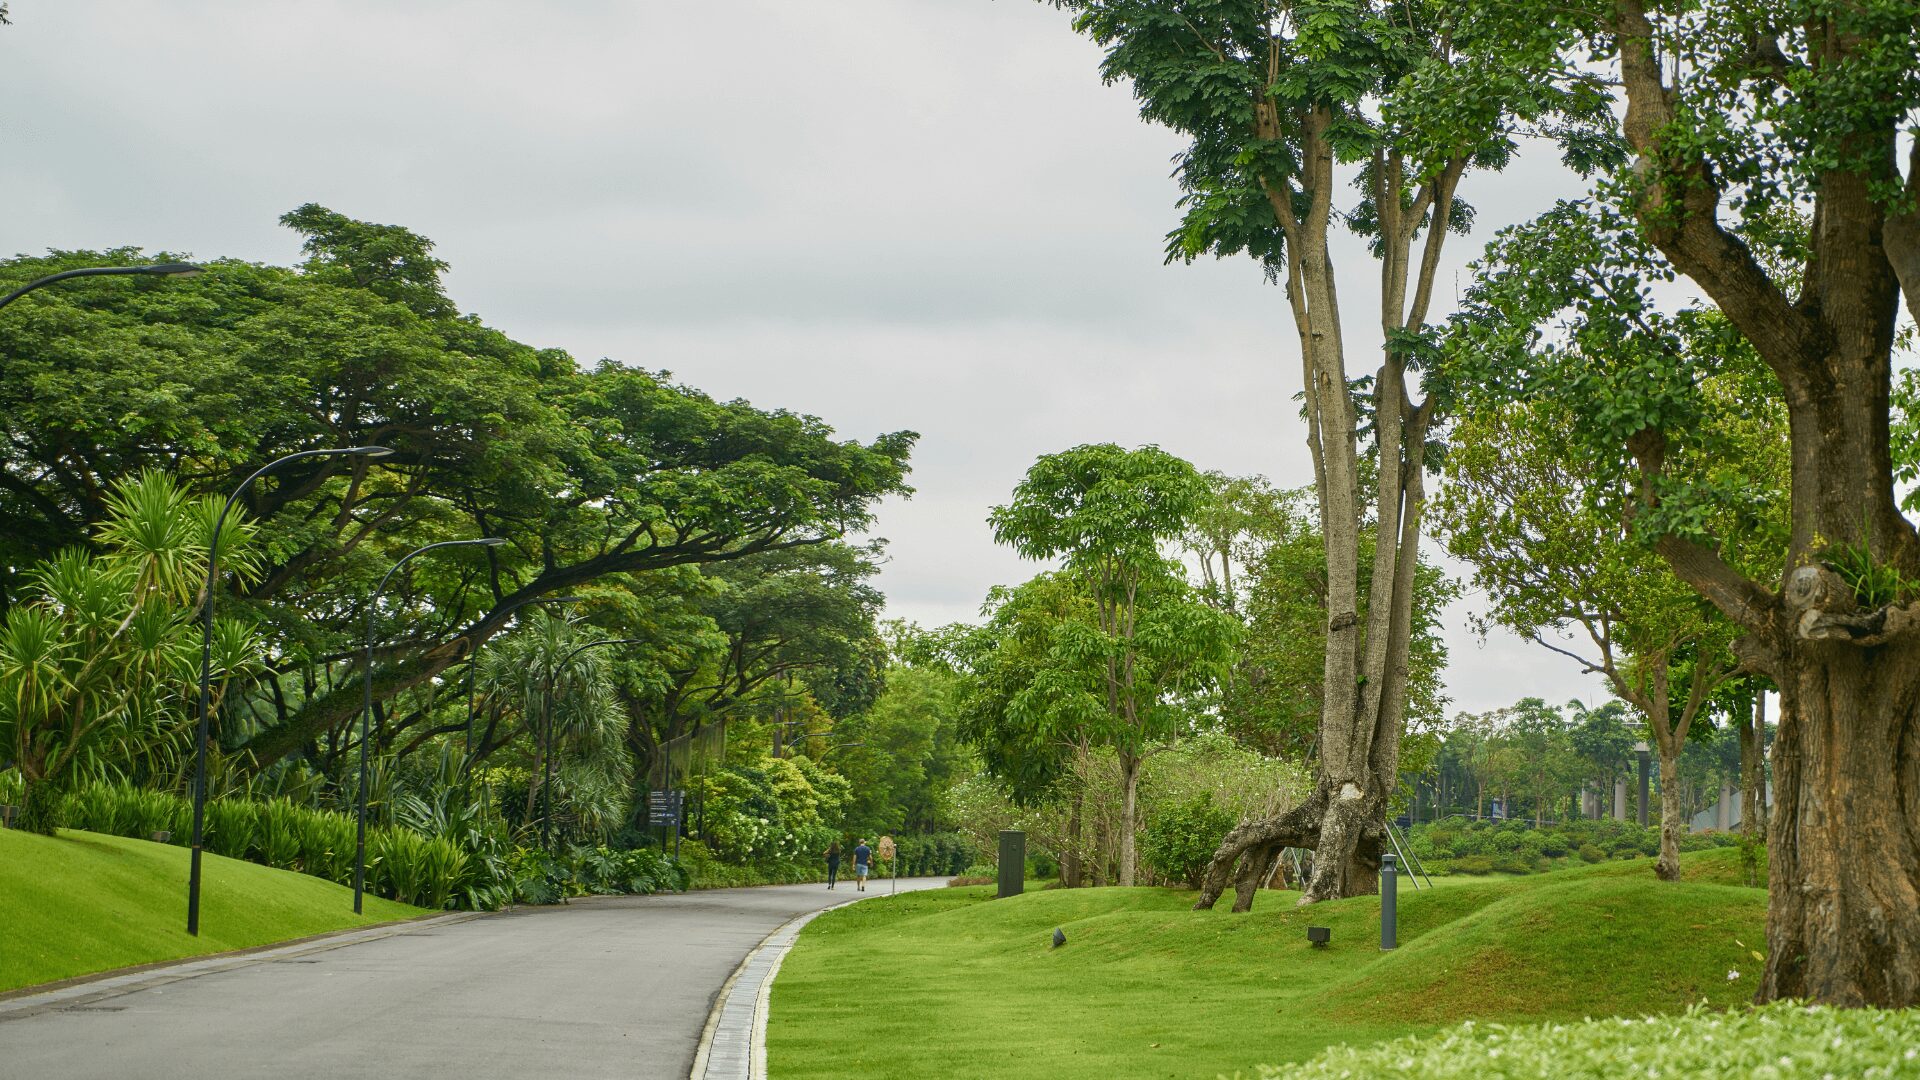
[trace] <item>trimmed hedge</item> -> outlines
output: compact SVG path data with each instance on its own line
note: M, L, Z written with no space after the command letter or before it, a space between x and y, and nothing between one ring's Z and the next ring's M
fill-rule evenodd
M511 903L549 904L589 893L626 894L686 889L688 871L657 851L591 848L556 857L529 848L510 848L505 841L481 832L466 837L430 836L403 826L376 826L367 831L367 889L374 894L431 909L457 908L489 910ZM351 884L357 825L353 815L301 806L283 798L266 801L214 800L206 804L205 847L216 854ZM62 815L69 828L147 840L165 832L169 843L186 847L191 841L191 802L183 796L124 784L88 784L66 795Z
M1699 1007L1677 1016L1591 1020L1578 1023L1517 1026L1467 1023L1434 1035L1409 1037L1364 1047L1338 1046L1301 1065L1260 1068L1264 1080L1333 1080L1364 1077L1471 1078L1475 1080L1533 1080L1540 1077L1735 1077L1769 1080L1803 1077L1890 1078L1920 1076L1920 1010L1836 1009L1778 1002L1764 1007L1713 1013Z

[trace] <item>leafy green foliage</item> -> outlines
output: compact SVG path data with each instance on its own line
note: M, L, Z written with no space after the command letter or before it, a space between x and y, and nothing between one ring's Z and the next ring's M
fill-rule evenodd
M151 469L117 483L108 501L114 517L100 530L103 552L69 548L28 571L28 588L7 611L0 629L0 738L25 782L21 827L50 834L58 824L58 792L74 773L121 774L152 754L164 759L179 753L187 700L197 685L198 661L191 607L212 519L164 474ZM258 646L246 626L230 621L216 622L210 672L220 687L259 666ZM229 542L242 543L246 533L236 530Z
M1225 835L1237 822L1231 812L1213 804L1211 793L1203 793L1186 802L1161 809L1150 817L1141 837L1142 860L1165 880L1181 882L1191 888L1198 888L1207 867Z
M507 625L514 604L597 586L596 613L616 635L668 639L653 666L633 678L658 695L669 670L708 666L726 642L688 601L707 587L697 569L758 553L823 544L868 524L877 498L903 491L911 432L844 442L816 418L712 399L661 374L608 363L586 372L562 351L531 348L456 312L442 289L431 242L398 226L363 223L307 205L286 217L304 236L309 263L299 270L212 259L204 274L186 281L88 281L38 294L0 323L0 467L14 481L0 488L0 593L19 595L17 570L90 537L117 479L160 465L221 496L264 459L289 451L378 443L396 451L379 465L362 458L312 458L259 481L241 500L259 530L260 572L241 601L277 645L272 676L235 687L249 706L222 741L264 769L294 752L329 770L353 743L343 731L360 706L348 674L369 589L398 557L425 542L492 534L512 542L480 559L470 551L418 560L393 583L382 615L375 740L412 749L438 721L425 701L434 675ZM75 266L144 262L140 251L77 252L0 263L0 281L16 281Z

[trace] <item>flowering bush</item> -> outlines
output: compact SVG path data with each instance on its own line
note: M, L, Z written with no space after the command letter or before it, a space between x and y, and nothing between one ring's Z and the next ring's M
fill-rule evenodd
M1778 1002L1768 1006L1720 1013L1697 1008L1676 1016L1590 1020L1579 1023L1518 1026L1467 1023L1435 1035L1410 1037L1364 1047L1336 1046L1304 1064L1259 1070L1265 1080L1314 1080L1365 1077L1471 1078L1497 1080L1554 1076L1734 1076L1764 1080L1809 1077L1891 1078L1920 1075L1920 1010L1831 1009Z
M702 801L703 833L705 848L723 861L755 866L811 862L835 837L850 789L843 778L825 772L808 759L764 759L748 764L730 764L692 782L693 790Z

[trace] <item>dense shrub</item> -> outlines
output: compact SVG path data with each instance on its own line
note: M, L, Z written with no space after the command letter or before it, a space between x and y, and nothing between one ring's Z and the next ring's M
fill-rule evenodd
M1611 820L1569 820L1535 830L1529 821L1469 821L1455 818L1413 826L1407 838L1409 852L1428 866L1430 872L1486 873L1491 872L1528 873L1570 864L1576 858L1587 863L1655 855L1659 849L1658 827L1642 828L1635 823ZM1680 850L1693 851L1739 844L1738 833L1707 832L1682 835Z
M1215 805L1210 792L1204 792L1186 802L1163 808L1152 817L1138 839L1141 858L1161 879L1198 888L1212 857L1235 822L1231 812Z
M969 840L959 832L896 836L900 876L929 876L950 877L962 873L974 860L975 852Z
M367 859L369 880L374 890L399 901L431 909L449 907L467 863L467 854L444 837L426 837L409 829L388 827L374 830L368 838Z
M1920 1075L1920 1010L1833 1009L1778 1003L1758 1008L1716 1013L1697 1007L1683 1015L1516 1026L1467 1023L1433 1035L1408 1037L1363 1047L1339 1045L1300 1065L1259 1070L1266 1080L1313 1080L1362 1077L1466 1078L1500 1080L1554 1076L1734 1076L1764 1080L1804 1077L1888 1078Z

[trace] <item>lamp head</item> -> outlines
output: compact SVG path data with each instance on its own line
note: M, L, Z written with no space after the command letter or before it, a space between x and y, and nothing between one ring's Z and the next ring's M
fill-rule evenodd
M369 458L382 458L390 456L395 452L391 449L383 446L370 445L343 449L340 453Z
M204 268L195 264L183 262L167 262L142 267L141 272L158 276L179 277L189 277L201 274Z
M486 547L496 547L504 545L508 543L507 539L495 537L489 537L469 541L469 543Z

